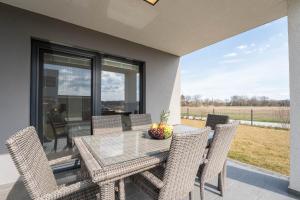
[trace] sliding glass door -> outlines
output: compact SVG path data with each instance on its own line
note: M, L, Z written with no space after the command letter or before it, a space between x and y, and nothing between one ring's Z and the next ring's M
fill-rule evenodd
M89 58L84 58L72 55L62 55L55 53L43 53L42 58L42 71L43 71L41 79L43 80L42 105L42 121L44 146L46 153L68 151L72 146L72 137L76 136L89 135L91 126L90 122L92 113L91 112L92 70L92 60Z
M49 158L55 158L71 154L74 145L72 138L78 136L88 135L92 134L91 119L93 115L122 115L124 128L128 130L128 115L134 113L144 113L143 76L143 65L139 62L105 55L97 53L33 40L32 45L32 67L31 100L31 124L37 128L40 139Z

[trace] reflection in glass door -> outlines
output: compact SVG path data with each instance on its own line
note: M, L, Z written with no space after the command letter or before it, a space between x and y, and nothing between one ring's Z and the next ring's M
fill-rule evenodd
M79 57L45 52L42 56L42 76L41 80L43 80L42 91L42 112L41 114L42 120L43 144L46 152L50 158L57 157L70 153L73 145L72 142L72 137L92 134L91 133L91 102L92 80L91 76L92 72L92 59Z
M107 57L102 59L101 84L101 115L122 115L123 129L128 130L130 128L129 114L136 114L141 112L140 105L140 66L132 62Z
M129 128L129 124L128 115L132 113L143 113L145 104L144 91L145 86L144 71L144 63L137 61L102 54L95 52L36 40L32 40L31 75L30 124L36 127L41 142L49 159L51 159L71 154L74 146L72 138L78 136L91 135L91 117L94 115L122 115L124 129ZM67 166L64 165L59 167L65 168Z
M140 113L140 66L136 64L118 60L110 58L105 58L102 60L101 83L101 114L104 115L120 114L122 115L131 114L135 114Z

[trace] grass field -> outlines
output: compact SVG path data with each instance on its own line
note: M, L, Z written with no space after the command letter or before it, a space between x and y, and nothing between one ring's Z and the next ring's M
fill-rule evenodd
M289 140L289 130L281 130L269 128L254 127L245 125L240 125L237 131L237 135L236 135L231 147L229 154L229 158L253 165L270 170L286 175L289 175L289 153L290 149ZM182 119L182 123L188 125L198 127L204 127L205 123L204 121L194 120L190 120Z
M212 113L229 115L231 119L242 120L251 120L251 108L253 112L253 120L256 121L267 122L271 122L288 123L289 121L289 107L259 107L237 106L220 106L216 107L210 106L201 106L197 107L181 107L181 111L182 115L190 114L189 115L204 117L208 115L206 114Z

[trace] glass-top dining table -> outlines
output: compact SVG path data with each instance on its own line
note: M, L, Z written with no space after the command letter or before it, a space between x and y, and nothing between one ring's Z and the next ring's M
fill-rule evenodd
M108 199L110 200L115 198L114 193L115 181L122 180L126 177L148 170L157 166L166 161L171 142L171 138L163 140L157 140L150 138L146 130L139 130L137 131L128 131L86 136L78 137L74 138L75 144L80 154L84 167L92 181L100 186L100 193L101 199ZM199 129L184 125L175 125L173 132L174 134L181 133L187 133ZM213 130L210 134L211 139L213 136Z

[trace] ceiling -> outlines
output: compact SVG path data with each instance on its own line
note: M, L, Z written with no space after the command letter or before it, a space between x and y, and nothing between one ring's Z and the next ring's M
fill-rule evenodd
M161 0L154 6L147 3L142 0L0 0L1 2L68 22L74 24L118 37L176 55L181 56L243 32L287 15L287 0Z

